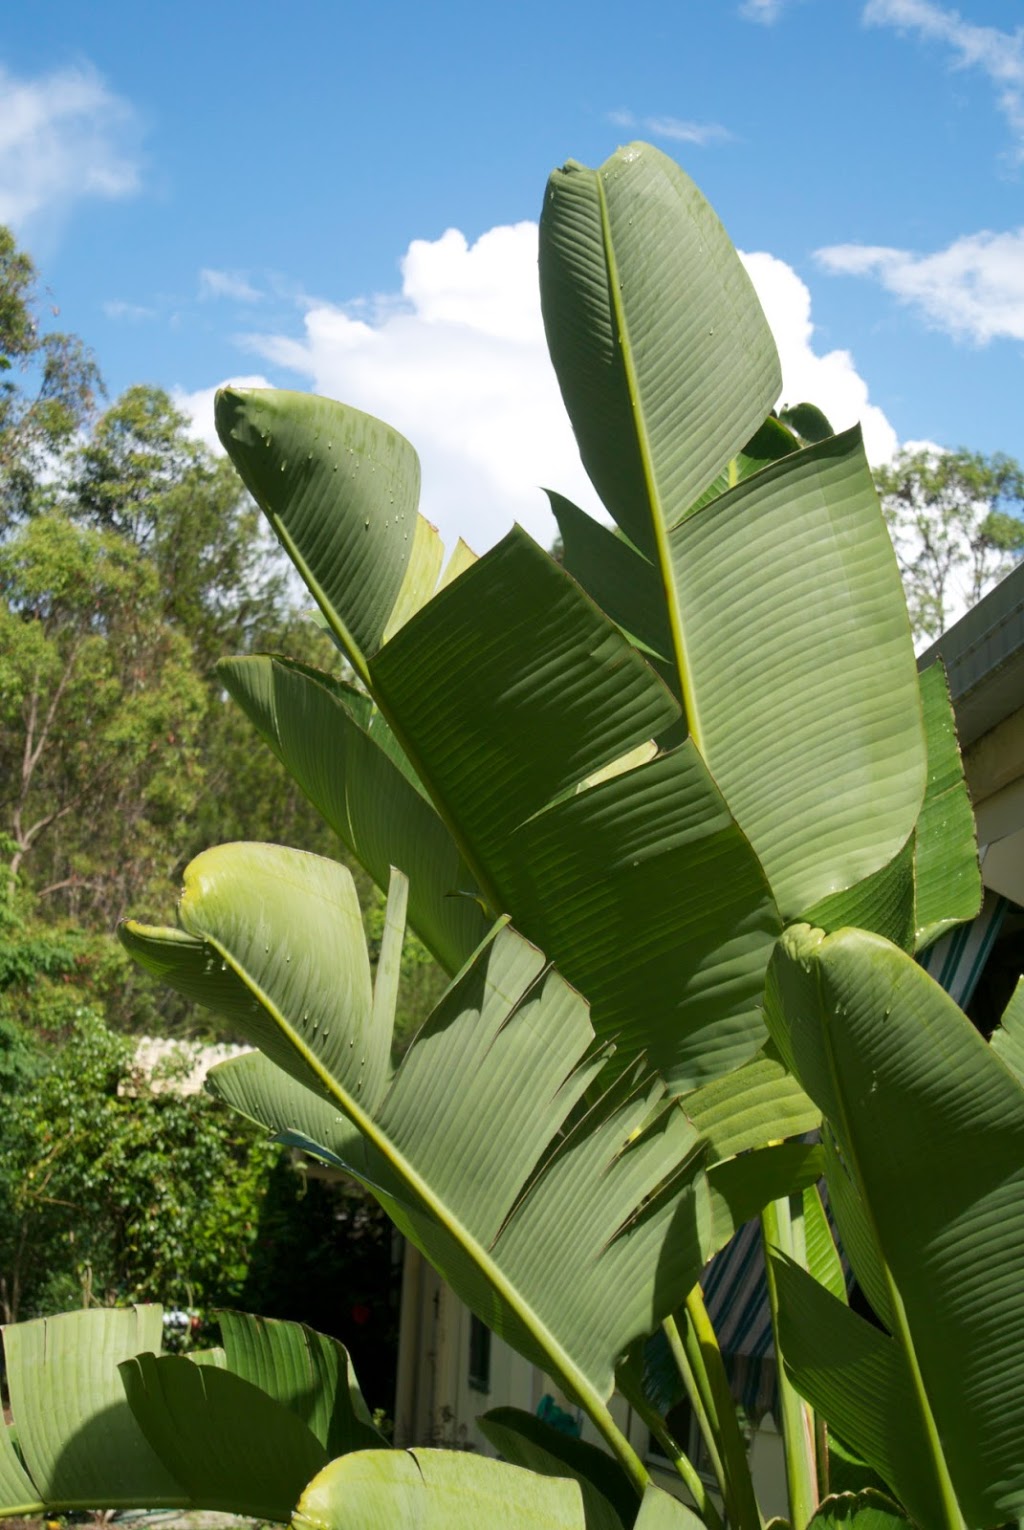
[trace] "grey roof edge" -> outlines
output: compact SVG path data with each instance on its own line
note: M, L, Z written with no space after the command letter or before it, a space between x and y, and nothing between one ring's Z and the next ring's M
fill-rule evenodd
M1024 705L1024 565L1023 561L917 659L920 670L941 656L946 668L962 747L967 747Z

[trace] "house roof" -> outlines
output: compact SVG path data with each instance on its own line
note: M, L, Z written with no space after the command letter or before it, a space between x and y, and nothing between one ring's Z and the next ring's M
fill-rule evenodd
M921 656L920 668L940 656L945 663L967 777L977 819L983 878L986 886L1024 907L1024 566L1023 562Z
M918 660L922 669L939 656L945 663L962 749L966 749L1024 705L1024 562L1018 565L974 607L939 638Z

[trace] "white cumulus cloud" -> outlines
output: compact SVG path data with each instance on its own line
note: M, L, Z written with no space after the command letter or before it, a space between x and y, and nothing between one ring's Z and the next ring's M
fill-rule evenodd
M299 384L389 420L413 442L421 456L423 476L422 512L438 526L449 547L460 535L481 553L518 521L545 546L556 533L541 486L556 488L594 514L601 509L583 470L545 347L537 286L537 227L532 222L491 229L471 245L457 229L410 245L403 261L401 294L342 307L322 302L306 303L301 336L265 332L245 338L280 383L284 372L297 374ZM882 461L894 450L897 437L882 412L869 402L867 386L847 351L816 352L809 289L787 264L764 253L744 257L780 346L786 402L813 401L823 408L838 429L863 419L869 456ZM177 398L192 413L202 438L212 442L212 388ZM232 379L247 386L264 386L262 377Z
M866 24L892 27L944 45L952 52L954 67L978 69L987 77L995 90L997 102L1017 141L1015 159L1024 160L1024 26L1018 25L1012 32L968 21L955 9L926 0L868 0L862 13Z
M90 64L61 69L33 79L19 79L0 64L0 220L24 233L27 228L60 220L75 202L87 198L114 199L131 195L139 189L140 173L137 151L138 125L132 105L112 92Z
M1024 228L1004 233L982 232L961 237L942 250L928 255L890 247L849 244L827 247L817 252L818 261L833 274L873 277L901 301L918 309L932 326L960 338L983 344L997 338L1024 339Z

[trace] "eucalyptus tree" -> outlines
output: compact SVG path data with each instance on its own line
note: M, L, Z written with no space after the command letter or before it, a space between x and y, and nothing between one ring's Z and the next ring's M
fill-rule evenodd
M76 434L90 423L104 387L93 355L77 336L48 328L40 320L35 266L27 253L19 248L9 228L0 224L0 487L0 535L46 501L55 463L74 447Z
M915 633L920 638L937 638L963 609L970 609L1024 554L1024 470L1016 460L1000 452L990 456L964 449L949 451L927 447L901 450L894 461L875 470L875 479L900 565Z

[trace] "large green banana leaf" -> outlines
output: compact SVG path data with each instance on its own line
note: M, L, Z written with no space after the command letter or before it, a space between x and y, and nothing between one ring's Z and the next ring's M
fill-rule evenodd
M394 747L392 734L366 696L337 681L333 676L276 656L250 656L221 662L219 676L301 789L380 887L387 888L392 864L401 866L409 880L409 920L421 939L449 975L458 970L484 937L489 926L481 908L474 879L452 835Z
M227 1369L255 1386L300 1418L332 1458L354 1449L374 1447L382 1442L361 1392L347 1350L337 1339L319 1333L305 1325L226 1310L218 1312Z
M920 811L925 785L925 754L917 677L899 578L858 432L853 431L781 460L674 527L668 538L685 675L683 686L692 735L761 861L785 918L794 917L823 897L855 883L885 865L908 838Z
M481 1530L485 1526L501 1524L512 1530L587 1530L579 1484L567 1478L543 1477L511 1464L469 1454L441 1450L363 1451L333 1462L310 1482L300 1501L292 1522L294 1530L346 1530L353 1525L365 1530Z
M807 1530L840 1530L844 1526L850 1530L900 1530L910 1523L898 1507L883 1495L871 1489L862 1492L838 1494L825 1499L807 1526Z
M951 1491L943 1493L944 1462L937 1465L933 1430L925 1423L911 1372L896 1340L857 1315L787 1256L771 1253L780 1312L778 1329L786 1370L800 1393L842 1438L850 1443L899 1497L920 1525L947 1530L958 1521L950 1516Z
M680 1283L691 1288L709 1259L727 1244L738 1229L770 1201L809 1189L823 1174L823 1149L801 1143L779 1143L761 1148L764 1140L777 1138L791 1126L789 1091L779 1094L777 1110L772 1109L772 1094L766 1090L754 1129L750 1127L749 1104L742 1092L738 1093L735 1124L724 1105L709 1145L716 1157L722 1143L739 1144L746 1149L713 1164L698 1189L703 1213L674 1250ZM400 1226L414 1209L410 1198L381 1174L359 1133L324 1100L293 1079L285 1077L260 1054L251 1054L214 1067L207 1081L212 1092L283 1141L358 1177L378 1195Z
M708 1161L713 1164L773 1140L803 1135L819 1127L822 1114L785 1067L771 1041L752 1058L733 1072L702 1086L681 1099L683 1108L709 1146Z
M213 1068L208 1080L212 1092L283 1141L359 1177L372 1188L401 1226L414 1209L411 1199L380 1173L358 1132L324 1100L278 1070L259 1054L251 1054ZM772 1200L810 1189L823 1172L823 1149L800 1143L777 1143L773 1146L739 1153L715 1163L698 1189L703 1213L674 1249L680 1284L691 1288L709 1259L727 1244L737 1230ZM755 1131L749 1129L749 1106L741 1091L737 1096L736 1125L730 1125L727 1110L719 1112L717 1140L711 1139L712 1153L723 1140L746 1147L780 1135L789 1127L788 1096L781 1097L779 1113L771 1114L771 1095L766 1091Z
M742 482L738 456L767 416L781 385L773 340L741 262L700 192L670 160L647 145L629 145L594 172L573 163L551 177L541 223L541 295L548 343L585 464L607 508L633 547L587 538L588 587L607 591L628 570L627 589L662 588L665 615L637 630L629 606L616 612L624 627L672 665L692 735L757 852L786 919L885 866L911 835L924 791L924 749L911 639L896 565L857 431L793 453L789 439L754 459L770 464ZM732 458L731 490L708 503L707 490ZM789 438L786 426L770 421L763 429ZM575 543L584 540L576 511Z
M162 1343L162 1308L151 1306L120 1310L98 1309L5 1326L4 1351L13 1423L0 1431L0 1486L5 1514L107 1507L186 1506L188 1494L149 1446L128 1408L117 1366L141 1350L159 1350Z
M1012 1072L1024 1083L1024 978L1020 978L1001 1019L1001 1023L992 1036L992 1048Z
M823 1134L830 1199L837 1225L841 1230L842 1245L857 1281L875 1313L889 1332L894 1332L897 1322L885 1269L871 1229L868 1210L836 1144L832 1129L827 1126Z
M545 1476L506 1462L449 1451L416 1449L408 1451L365 1451L332 1463L309 1484L293 1519L294 1530L345 1530L354 1524L366 1530L390 1530L399 1524L403 1530L476 1530L499 1523L513 1530L593 1530L600 1523L586 1516L579 1484L570 1477ZM634 1523L636 1530L700 1530L702 1522L674 1498L652 1484L647 1487Z
M298 1325L224 1314L224 1351L191 1357L161 1356L162 1308L148 1306L125 1309L92 1309L5 1327L4 1350L13 1421L0 1431L0 1510L3 1514L161 1508L221 1510L287 1522L305 1484L334 1455L379 1444L341 1344Z
M217 396L218 429L230 432L246 482L321 608L335 613L334 630L359 674L364 670L364 656L380 646L386 631L435 587L441 559L432 549L437 534L418 515L419 465L414 449L395 429L352 408L340 415L328 401L285 392L261 391L245 412L232 410L233 392L226 390ZM286 477L290 516L286 524L276 516L269 486L274 471ZM295 439L291 422L298 411L307 425L308 442Z
M329 1461L329 1454L301 1418L244 1379L214 1364L195 1364L185 1356L141 1354L123 1363L120 1369L128 1404L142 1434L185 1491L185 1501L223 1512L232 1512L279 1522L287 1519L306 1483Z
M451 969L476 926L480 912L470 900L444 895L476 890L543 948L588 998L598 1035L616 1038L621 1064L644 1052L676 1091L727 1071L750 1056L764 1038L759 1005L767 959L781 924L762 872L692 742L607 778L607 769L676 721L679 707L625 637L525 535L517 530L433 599L365 664L375 696L394 726L393 734L328 679L272 659L234 661L223 668L225 681L319 808L379 881L388 862L410 874L413 925ZM390 753L396 735L434 801L434 812ZM296 447L304 429L301 410L292 419ZM233 418L244 415L245 399L237 398Z
M799 437L802 444L815 444L834 434L834 428L821 409L814 404L806 402L782 407L779 412L779 420Z
M843 1302L847 1301L846 1277L822 1200L819 1184L806 1187L802 1196L802 1207L803 1263L815 1280Z
M702 1530L703 1521L681 1501L652 1483L646 1489L635 1524L635 1530Z
M596 172L572 161L550 178L541 219L540 254L541 302L550 351L585 465L607 509L635 546L656 561L658 544L765 420L781 389L781 373L773 339L749 279L716 215L693 182L665 155L645 144L621 148Z
M923 806L915 831L914 903L915 951L921 951L954 925L974 918L980 910L983 895L974 816L965 778L956 732L956 723L944 667L939 659L919 675L927 743L928 780Z
M923 950L950 927L975 917L981 907L982 889L973 813L957 740L955 719L943 668L937 661L919 675L926 743L927 781L922 807L912 834L889 864L853 886L826 898L805 913L807 922L827 931L848 927L869 929L911 952Z
M850 930L829 936L797 926L785 935L770 969L766 1018L783 1058L823 1113L835 1140L830 1176L837 1219L867 1286L883 1291L879 1303L892 1335L868 1326L794 1266L779 1261L783 1352L796 1385L893 1487L921 1523L993 1525L1024 1512L1024 1332L1018 1318L1024 1270L1024 1089L948 996L904 953L874 935Z
M836 1495L861 1493L869 1489L888 1498L891 1493L880 1476L831 1430L827 1438L829 1484L831 1493Z
M664 1085L633 1070L606 1087L597 1082L607 1055L595 1042L585 1003L524 939L502 926L455 981L389 1083L373 1091L367 1059L389 1045L393 1016L374 1015L367 995L368 957L343 916L329 940L331 888L341 914L354 891L338 892L349 877L345 869L281 847L238 845L207 852L189 867L179 908L181 932L127 926L124 943L145 965L228 1016L291 1076L283 1079L285 1109L297 1079L358 1129L365 1143L365 1172L399 1227L418 1244L472 1308L599 1416L613 1388L615 1359L633 1338L649 1330L682 1299L700 1255L700 1226L710 1215L700 1170L700 1140L681 1110L664 1102ZM267 1094L253 1113L273 1118L280 1074L266 1067L257 1081ZM231 1099L235 1069L223 1066L217 1074L219 1092ZM253 1070L244 1060L239 1072L252 1109ZM385 1033L368 1037L371 1020Z

